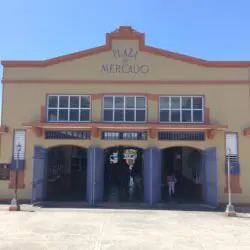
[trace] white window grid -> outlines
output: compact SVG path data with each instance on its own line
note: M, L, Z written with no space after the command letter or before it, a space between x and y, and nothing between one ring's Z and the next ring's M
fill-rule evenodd
M128 123L145 123L147 120L147 98L144 96L129 96L117 95L113 96L109 95L107 95L103 97L103 106L102 110L103 110L102 115L102 119L104 122L121 123L119 122ZM143 121L136 121L136 112L137 110L141 110L145 111L145 120ZM137 108L136 105L136 99L137 97L144 98L145 102L145 107L143 108ZM128 110L133 110L134 112L134 121L127 121L125 120L126 116L126 112L124 112ZM112 110L112 121L105 121L104 118L104 110ZM115 105L115 98L117 97L122 97L123 99L123 107L119 108L116 108ZM115 121L115 111L118 110L123 110L123 120ZM112 98L112 107L110 108L105 108L104 103L104 99L107 97ZM130 108L126 107L126 98L134 98L134 102L135 104L133 108Z
M160 96L159 99L159 121L162 123L188 123L186 124L195 123L204 123L204 97L202 96ZM183 122L182 119L182 111L191 111L191 121L189 122ZM202 107L201 109L195 108L193 108L193 98L195 98L198 97L202 99ZM173 121L171 121L171 111L180 111L180 120L179 122ZM202 111L202 119L200 122L194 121L193 120L193 111ZM180 108L171 108L171 98L180 98ZM182 108L182 98L191 98L191 108ZM160 111L169 111L169 121L161 121ZM161 105L161 99L163 98L169 98L169 108L162 108Z
M55 120L49 122L90 122L91 118L90 119L91 113L90 114L91 108L91 96L87 95L48 95L47 98L47 120L48 122L49 111L50 110L57 110L57 116ZM77 121L70 121L70 110L78 110L79 114L79 120ZM89 120L81 121L80 118L80 111L82 110L89 110ZM77 107L70 107L70 97L79 97L79 106ZM59 110L68 110L68 119L66 120L59 120ZM60 97L68 97L68 107L59 107L59 101ZM86 107L81 107L81 97L86 97L89 99L89 103L90 103L88 108ZM57 106L55 107L49 107L49 98L51 97L57 97Z

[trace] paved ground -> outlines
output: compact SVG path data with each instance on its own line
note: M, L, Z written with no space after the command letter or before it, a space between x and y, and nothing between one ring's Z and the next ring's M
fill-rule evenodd
M250 217L246 214L236 218L227 218L222 213L216 212L202 212L154 210L123 210L85 209L37 208L25 207L26 211L18 212L10 212L6 211L7 206L0 206L0 249L8 250L23 249L27 250L48 249L67 249L72 250L76 249L85 250L91 249L96 250L120 250L125 249L129 250L138 249L146 250L171 249L190 249L194 250L198 249L225 250L250 249Z

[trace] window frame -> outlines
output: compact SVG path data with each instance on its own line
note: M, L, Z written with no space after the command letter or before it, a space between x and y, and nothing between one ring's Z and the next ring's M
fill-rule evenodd
M87 95L71 94L48 94L46 98L46 121L50 123L84 123L91 122L91 116L92 104L91 95ZM79 97L79 99L82 97L88 97L89 99L89 108L84 108L80 107L81 103L79 100L79 106L78 108L70 108L70 97ZM79 120L77 121L70 121L70 110L75 110L77 109L79 112ZM68 97L68 106L67 108L61 107L59 107L59 101L60 97L66 97L64 96ZM85 121L81 121L80 118L80 111L83 110L89 110L89 119ZM68 110L68 120L59 120L59 110ZM48 119L49 115L49 110L57 110L57 118L55 121L51 121ZM57 97L57 107L49 107L49 98L52 97Z
M141 95L104 95L102 99L102 121L105 123L123 123L130 124L128 123L139 124L143 124L147 123L148 116L147 111L148 113L148 109L147 96ZM126 112L125 111L127 110L132 110L135 112L134 114L134 118L136 118L136 113L137 110L141 110L145 111L145 120L143 121L135 121L137 120L131 121L125 121ZM115 110L123 110L124 114L123 115L124 120L122 121L116 121L114 120L115 114ZM130 97L134 98L135 104L134 108L126 108L125 98ZM123 108L115 108L115 97L123 97L123 99L124 103ZM136 98L138 97L143 97L145 101L145 107L143 108L137 108L136 105ZM104 118L104 111L106 110L112 110L112 121L105 121ZM113 104L112 108L105 108L105 104L104 101L106 97L111 97L113 100Z
M158 119L159 123L179 124L204 124L205 122L205 109L204 96L202 95L160 95L158 99ZM180 107L179 109L173 108L175 109L171 109L171 100L169 103L169 108L161 108L161 98L174 98L172 97L176 97L180 98ZM176 110L180 111L180 120L179 122L173 121L171 121L171 112L169 112L169 121L161 121L161 114L160 116L161 111L168 111ZM182 98L189 97L191 98L191 107L192 108L187 109L187 108L182 109ZM202 99L202 107L201 109L195 108L192 107L193 105L193 98L196 98L194 97L198 97ZM185 111L191 111L191 121L189 122L183 122L182 119L182 112ZM193 122L193 111L202 111L202 121L198 122L198 121Z

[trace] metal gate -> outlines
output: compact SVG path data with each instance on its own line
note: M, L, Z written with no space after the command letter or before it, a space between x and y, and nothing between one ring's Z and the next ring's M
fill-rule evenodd
M218 175L218 165L217 154L217 150L214 146L214 148L209 148L204 150L202 154L203 154L202 161L202 179L203 197L204 201L208 204L215 206L217 206L219 201L219 196Z
M96 202L103 201L104 195L104 150L101 148L96 146L92 146L88 148L88 154L87 175L87 201L91 204L95 204Z
M45 200L47 191L47 149L41 146L37 145L34 146L33 158L32 169L33 167L32 187L32 193L31 202L34 203Z
M144 181L144 201L149 204L152 205L157 203L161 201L161 195L162 169L161 158L162 158L160 149L159 149L155 147L149 147L151 148L147 148L144 152L144 177L143 175Z

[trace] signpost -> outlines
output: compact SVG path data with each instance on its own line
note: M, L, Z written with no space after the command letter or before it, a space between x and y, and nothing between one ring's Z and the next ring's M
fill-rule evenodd
M11 201L11 204L9 208L9 211L21 211L20 206L18 198L18 179L19 163L19 155L21 151L22 147L21 149L21 145L19 142L16 147L17 153L16 161L15 176L15 186L14 197Z
M231 185L231 165L230 161L231 155L231 151L229 148L227 158L227 173L228 189L228 203L226 209L226 215L231 217L236 216L235 208L234 207L232 203Z

